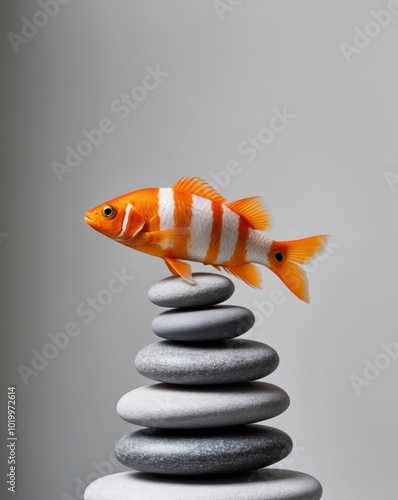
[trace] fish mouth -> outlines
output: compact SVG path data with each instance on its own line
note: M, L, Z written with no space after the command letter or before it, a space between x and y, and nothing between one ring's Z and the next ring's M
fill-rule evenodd
M96 222L92 215L88 212L86 212L86 213L83 220L91 226L95 226L96 224Z

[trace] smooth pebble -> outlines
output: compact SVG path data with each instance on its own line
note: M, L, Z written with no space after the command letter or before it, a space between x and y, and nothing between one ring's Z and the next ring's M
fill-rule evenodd
M222 427L253 423L272 418L284 412L289 406L289 397L285 391L274 385L263 382L246 382L246 383L215 386L193 386L173 385L161 383L138 388L127 393L119 401L117 405L117 412L120 417L129 422L140 426L173 429L181 429Z
M232 476L218 478L211 476L194 477L170 476L162 476L131 471L109 475L96 480L88 486L84 495L84 500L149 500L155 499L170 500L272 500L319 500L322 496L322 488L319 482L313 477L307 474L283 469L267 468L252 472L236 474Z
M232 296L235 288L233 282L228 278L224 276L211 273L194 273L192 276L196 284L192 284L179 277L171 276L157 283L150 288L148 295L149 298L154 304L165 307L178 308L184 308L209 306L223 302Z
M173 384L191 384L195 385L204 384L227 384L255 380L267 376L277 368L279 361L278 355L274 349L262 343L244 339L231 339L227 342L223 341L199 342L194 343L190 342L162 341L150 344L139 351L135 359L135 367L141 374L150 379Z
M240 306L225 305L223 306L213 306L206 309L197 309L183 310L173 309L160 314L152 321L152 329L155 334L162 338L179 341L200 341L230 339L241 335L247 332L254 324L255 318L252 312L248 309Z
M125 436L115 445L115 457L125 466L144 472L164 474L200 475L205 474L234 473L252 470L264 467L280 461L288 455L292 448L291 438L281 430L259 425L247 425L243 426L211 429L176 430L166 429L142 429L131 433Z

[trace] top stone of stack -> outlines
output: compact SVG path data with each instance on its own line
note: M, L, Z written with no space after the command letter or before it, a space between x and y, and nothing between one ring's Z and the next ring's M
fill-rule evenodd
M149 299L155 304L163 307L176 308L190 308L211 306L225 301L232 296L235 288L233 282L225 276L207 273L196 273L192 275L195 283L194 285L179 277L171 276L157 283L150 288L148 295Z

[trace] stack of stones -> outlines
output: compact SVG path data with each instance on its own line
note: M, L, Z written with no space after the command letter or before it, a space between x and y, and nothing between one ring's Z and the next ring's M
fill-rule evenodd
M145 428L127 434L116 444L115 455L122 464L138 472L125 472L101 478L90 485L85 494L85 500L113 500L154 499L159 496L163 499L276 499L319 500L322 495L322 488L318 481L309 475L285 470L265 468L285 458L292 449L292 442L289 436L281 430L255 423L275 417L285 411L289 405L289 398L285 391L274 385L257 380L270 374L277 368L279 361L277 353L270 347L262 343L237 337L247 332L254 324L254 315L246 308L229 305L217 305L231 297L235 287L229 279L220 275L199 273L194 275L196 285L191 285L180 278L170 277L154 285L149 292L150 301L160 306L172 308L158 315L152 323L153 332L164 340L148 345L137 354L135 364L138 371L147 378L160 382L133 390L122 397L117 406L117 412L124 420Z

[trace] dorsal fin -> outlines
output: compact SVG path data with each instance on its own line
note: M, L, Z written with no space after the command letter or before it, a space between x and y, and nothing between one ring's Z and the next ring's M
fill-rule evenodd
M226 201L224 197L213 188L205 181L198 177L185 177L176 182L171 188L175 191L181 191L186 192L209 199L209 200L216 201L223 203Z
M236 213L244 218L253 229L264 230L270 229L271 225L271 217L269 213L263 205L260 197L257 196L226 203L225 205Z

